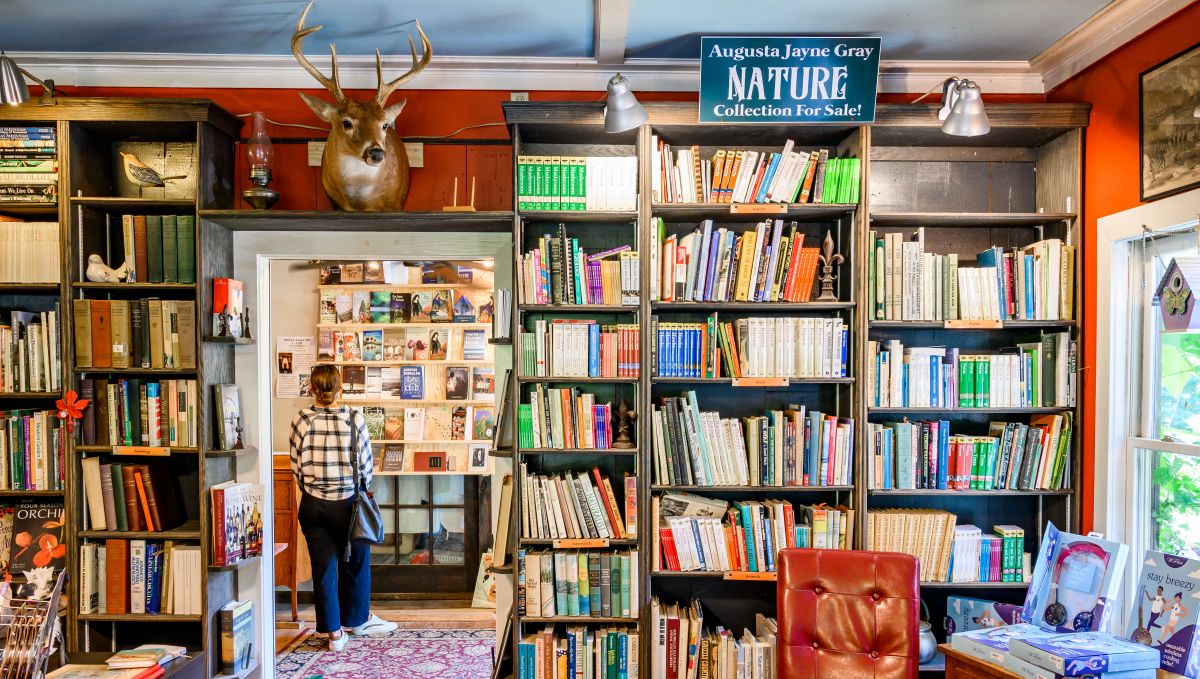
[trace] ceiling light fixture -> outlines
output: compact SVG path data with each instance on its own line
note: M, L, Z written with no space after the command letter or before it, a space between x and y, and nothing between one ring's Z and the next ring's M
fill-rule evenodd
M648 114L644 107L639 103L631 90L628 81L618 72L609 82L607 86L607 104L604 110L604 123L605 131L611 133L625 132L636 128L648 121Z
M25 76L42 86L43 90L39 104L46 105L55 104L55 88L53 80L42 81L17 65L13 59L0 51L0 104L9 105L15 105L23 103L30 98Z
M987 117L979 86L974 82L965 78L951 77L940 83L943 89L942 106L938 113L938 118L943 121L942 131L948 135L969 137L985 135L990 131L990 123ZM937 89L935 88L913 101L914 105Z

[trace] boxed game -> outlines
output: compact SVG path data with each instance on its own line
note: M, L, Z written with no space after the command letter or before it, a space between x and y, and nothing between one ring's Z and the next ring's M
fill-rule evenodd
M1005 603L954 595L947 597L947 611L944 622L945 631L948 638L955 633L1019 623L1023 622L1022 616L1023 606Z
M999 627L983 628L977 630L955 633L951 638L950 644L954 649L987 662L1002 663L1008 654L1011 642L1017 638L1028 637L1050 637L1053 633L1031 624L1018 623Z
M1004 661L1005 668L1026 679L1065 679L1065 675L1043 668L1009 654ZM1152 669L1109 672L1086 675L1091 679L1156 679L1158 670Z
M1012 639L1009 651L1011 655L1068 677L1074 677L1112 672L1152 669L1158 668L1160 659L1158 650L1101 632L1075 632L1039 637L1024 637Z
M1132 641L1157 649L1161 654L1161 669L1193 679L1200 677L1200 650L1197 646L1196 626L1200 595L1200 560L1153 551L1147 551L1140 576L1135 585L1136 616L1131 615L1129 637Z
M1022 619L1056 632L1083 632L1103 629L1111 614L1129 550L1127 545L1094 537L1061 532L1049 522L1038 551L1034 556L1032 576L1024 604Z

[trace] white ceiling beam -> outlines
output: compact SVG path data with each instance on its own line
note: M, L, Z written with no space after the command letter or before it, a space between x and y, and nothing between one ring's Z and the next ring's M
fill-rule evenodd
M628 35L631 0L594 0L594 54L597 63L603 65L619 65L625 61Z

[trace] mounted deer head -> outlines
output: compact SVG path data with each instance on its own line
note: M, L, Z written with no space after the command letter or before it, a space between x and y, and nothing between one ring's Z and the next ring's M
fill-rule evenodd
M302 39L321 29L321 25L305 28L305 19L313 4L311 0L303 11L290 41L294 58L332 95L333 103L302 93L301 98L317 116L331 125L322 159L322 184L332 203L339 209L350 211L401 211L409 188L409 166L403 143L393 126L407 101L387 105L388 98L401 85L414 77L429 64L432 54L431 43L417 22L416 27L420 37L423 55L418 60L417 49L410 34L409 39L413 65L408 71L393 81L384 83L380 52L376 50L377 77L378 83L374 99L358 101L345 97L339 82L336 47L331 43L332 75L327 78L302 54Z

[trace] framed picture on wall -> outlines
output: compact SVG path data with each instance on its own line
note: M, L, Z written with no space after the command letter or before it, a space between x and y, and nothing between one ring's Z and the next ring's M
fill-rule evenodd
M1141 199L1145 201L1161 198L1200 186L1200 45L1197 45L1143 72L1140 78L1140 135Z

